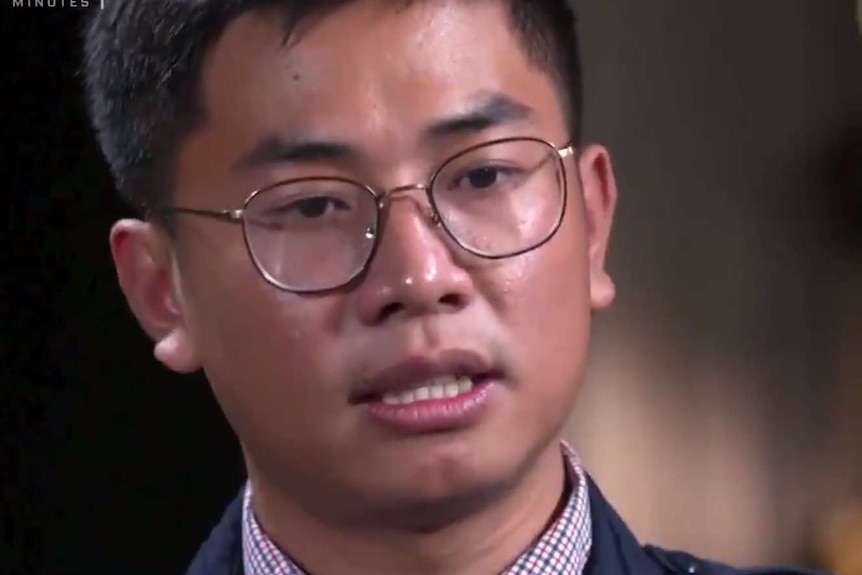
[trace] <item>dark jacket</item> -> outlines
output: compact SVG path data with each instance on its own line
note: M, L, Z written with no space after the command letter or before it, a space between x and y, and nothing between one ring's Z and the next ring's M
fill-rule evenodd
M605 499L594 483L590 480L589 489L593 534L591 556L584 575L807 575L814 575L813 572L787 568L737 569L696 558L686 553L666 551L652 546L641 546L621 519ZM231 503L220 523L216 526L192 563L186 575L243 575L241 530L242 500L241 496Z

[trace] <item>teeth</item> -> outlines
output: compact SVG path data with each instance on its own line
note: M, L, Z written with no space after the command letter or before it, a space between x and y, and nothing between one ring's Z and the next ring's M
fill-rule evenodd
M451 376L444 376L428 381L422 386L409 391L384 394L382 400L385 405L406 405L421 401L436 400L447 398L453 398L472 391L474 382L467 376L455 377Z

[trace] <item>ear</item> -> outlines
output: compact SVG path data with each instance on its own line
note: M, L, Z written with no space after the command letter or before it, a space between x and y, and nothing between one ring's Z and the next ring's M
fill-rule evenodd
M579 157L579 171L585 208L585 218L588 243L591 306L594 311L608 308L615 298L615 286L605 267L607 250L617 198L617 188L609 153L603 146L591 145L583 149Z
M200 367L196 351L184 318L181 298L182 292L169 239L163 231L149 223L130 219L118 221L112 228L110 235L110 246L120 286L134 315L143 329L155 342L154 354L159 361L171 370L182 373L191 373Z

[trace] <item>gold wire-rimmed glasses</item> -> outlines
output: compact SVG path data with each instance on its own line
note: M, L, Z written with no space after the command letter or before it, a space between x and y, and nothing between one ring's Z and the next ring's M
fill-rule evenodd
M176 214L203 216L241 225L247 250L258 272L275 288L296 293L324 292L345 286L364 273L379 247L381 226L387 205L395 195L412 191L425 191L434 221L461 248L479 257L493 259L508 258L534 250L550 240L562 224L567 202L567 183L563 160L576 152L571 144L560 147L539 138L519 137L493 140L469 147L446 160L433 173L428 184L406 185L382 192L362 183L339 177L308 177L281 181L253 191L238 209L210 210L179 206L159 206L148 210L151 217L166 217Z

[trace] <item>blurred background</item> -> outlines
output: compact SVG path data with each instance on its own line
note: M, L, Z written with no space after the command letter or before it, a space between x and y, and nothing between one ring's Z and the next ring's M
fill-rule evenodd
M684 0L580 0L586 91L586 136L611 148L622 193L609 265L619 288L615 309L597 318L590 375L568 431L602 488L641 539L736 563L797 563L855 575L862 573L862 45L853 0L778 0L703 2ZM202 378L174 376L158 368L116 285L106 241L109 225L127 213L112 193L112 182L86 124L78 74L80 8L19 7L3 0L2 32L6 39L3 168L6 185L0 256L0 316L3 326L0 354L0 479L0 573L177 573L183 569L244 478L239 451Z

